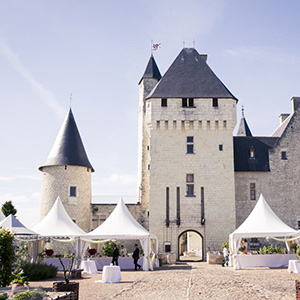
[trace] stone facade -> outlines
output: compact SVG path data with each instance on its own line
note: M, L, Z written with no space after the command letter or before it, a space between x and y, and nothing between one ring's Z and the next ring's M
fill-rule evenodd
M235 172L235 183L236 211L237 227L245 220L252 210L257 202L250 199L250 183L255 183L256 189L256 200L258 199L260 194L262 194L270 206L280 219L288 225L295 229L299 229L300 215L300 192L299 185L300 163L299 157L300 141L300 98L292 98L292 105L293 111L289 122L284 131L273 148L269 150L269 156L270 172ZM286 159L282 159L282 152L286 152Z
M71 219L75 221L84 231L89 232L90 230L91 208L91 169L85 167L73 166L55 166L43 167L42 172L41 206L40 219L44 218L52 207L58 196L60 198ZM70 196L70 187L76 187L76 196Z

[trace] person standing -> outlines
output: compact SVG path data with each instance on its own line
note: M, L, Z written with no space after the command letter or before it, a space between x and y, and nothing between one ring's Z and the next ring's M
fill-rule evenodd
M117 247L115 243L114 245L114 249L113 254L112 264L114 265L115 262L117 267L118 266L118 262L119 252Z
M137 268L141 269L141 265L138 264L139 255L139 251L140 252L137 244L135 244L134 247L135 249L133 253L133 256L132 256L134 260L135 270L137 270Z
M127 249L123 246L125 245L121 245L120 254L120 256L125 257L127 253Z
M223 255L225 259L225 262L223 266L228 266L229 264L229 254L226 243L223 249Z

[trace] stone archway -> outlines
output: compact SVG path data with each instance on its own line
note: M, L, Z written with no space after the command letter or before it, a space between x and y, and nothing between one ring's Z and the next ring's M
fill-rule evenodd
M203 237L200 233L196 231L191 229L192 230L187 230L181 233L178 237L178 260L181 261L202 261L204 260L204 256Z

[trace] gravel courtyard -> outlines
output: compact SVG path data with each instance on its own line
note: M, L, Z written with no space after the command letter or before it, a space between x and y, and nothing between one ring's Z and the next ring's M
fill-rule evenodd
M210 265L204 262L188 262L169 265L151 272L137 271L122 271L122 282L113 284L105 283L96 283L97 280L101 280L102 276L102 272L96 275L90 275L84 274L82 279L76 281L80 281L80 300L113 299L188 299L214 299L219 300L243 299L252 300L261 299L288 300L295 299L295 279L300 279L300 275L288 273L287 268L277 269L259 268L234 271L231 267L226 268L219 265ZM40 287L51 290L53 281L42 281L38 282L30 282L30 287ZM62 274L60 271L58 276L55 280L62 280Z

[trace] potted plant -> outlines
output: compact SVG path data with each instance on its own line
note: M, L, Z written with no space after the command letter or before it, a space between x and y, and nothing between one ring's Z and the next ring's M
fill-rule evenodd
M12 273L12 277L13 279L11 282L12 286L10 294L10 296L12 296L20 292L27 290L28 288L25 288L25 284L28 287L29 285L28 280L24 273L24 272L20 266L18 264L14 269Z
M79 282L70 282L70 277L75 258L75 254L66 254L64 255L57 255L58 258L63 269L64 281L62 282L54 282L53 285L52 291L57 292L62 292L60 291L69 292L73 292L73 298L74 300L78 300L79 298ZM52 249L48 249L44 251L44 252L47 257L51 257L53 255L54 251ZM69 258L69 261L67 266L64 265L62 258Z

